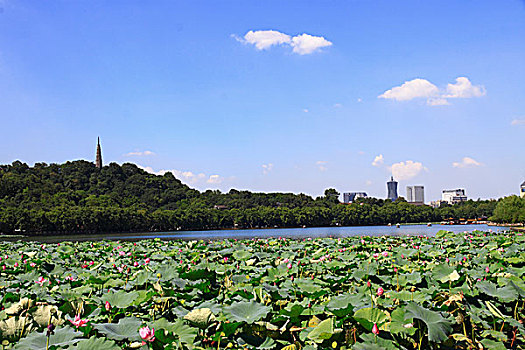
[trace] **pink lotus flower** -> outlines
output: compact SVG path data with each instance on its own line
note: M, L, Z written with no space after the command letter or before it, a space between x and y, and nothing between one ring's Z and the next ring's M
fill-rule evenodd
M150 329L147 325L146 327L144 327L139 330L139 334L144 341L153 342L155 339L154 332L154 328Z
M382 287L379 287L377 293L377 294L380 298L384 293L384 291Z
M382 251L382 255L385 257L388 257L388 252L384 251L383 253Z
M290 263L288 263L287 266L288 269L291 269L292 268L292 264Z
M371 282L369 281L367 281L367 287L370 288L371 286Z
M286 257L283 261L284 263L288 263L289 261L288 257L287 259Z
M225 264L228 260L228 257L224 257L223 260Z
M36 263L32 262L30 264L31 267L35 267L36 265Z
M149 257L145 259L145 263L148 264L149 264L151 260L150 259Z
M105 303L105 307L106 311L109 311L111 308L111 306L109 302L110 301L106 301Z
M79 315L76 315L73 321L72 320L68 320L77 328L84 326L88 321L86 320L82 320Z
M394 267L394 272L397 273L398 271L397 267Z
M485 270L486 273L489 273L490 271L489 267L486 267Z
M379 330L376 323L375 322L372 329L372 333L376 335L380 334L379 333Z
M139 264L136 260L133 265L135 267L139 266Z
M447 264L449 262L449 258L447 258L445 260Z
M14 267L18 267L19 266L18 262L15 262Z
M45 283L46 279L45 281L45 278L41 277L39 277L37 281L35 282L41 286Z

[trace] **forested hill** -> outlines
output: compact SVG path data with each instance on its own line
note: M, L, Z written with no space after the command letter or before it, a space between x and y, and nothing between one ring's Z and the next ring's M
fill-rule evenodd
M474 218L493 215L497 201L471 201L452 207L433 209L427 206L417 207L407 203L401 199L395 202L370 198L351 205L339 204L338 194L334 189L325 190L325 196L314 198L303 194L281 193L254 193L247 191L230 190L227 194L211 190L200 192L183 184L170 173L160 176L148 173L131 163L120 165L113 163L98 170L92 162L80 160L61 164L36 163L33 167L18 161L10 165L0 165L0 233L11 233L18 231L29 233L64 232L102 232L229 228L236 227L279 227L383 224L390 223L439 221L443 218Z

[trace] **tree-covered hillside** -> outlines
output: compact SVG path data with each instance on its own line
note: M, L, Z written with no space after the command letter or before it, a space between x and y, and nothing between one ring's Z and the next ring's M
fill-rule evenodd
M211 190L200 192L183 184L170 173L160 176L148 173L133 164L128 163L121 165L114 163L99 169L88 161L76 161L59 164L36 163L33 167L17 161L10 165L0 165L0 232L11 233L20 231L28 233L67 232L90 232L147 231L189 229L281 227L347 225L366 225L411 222L439 221L445 218L474 218L492 216L497 201L469 201L460 205L434 209L427 206L417 207L405 202L402 198L395 202L367 197L349 205L339 204L337 191L331 189L325 190L325 195L314 199L304 194L280 193L255 193L231 189L227 194Z

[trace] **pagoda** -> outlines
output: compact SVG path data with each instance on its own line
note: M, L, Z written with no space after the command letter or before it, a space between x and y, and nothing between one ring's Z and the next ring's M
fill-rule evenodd
M100 169L102 168L102 158L100 142L100 138L98 137L97 145L96 156L96 163L95 163L97 168Z

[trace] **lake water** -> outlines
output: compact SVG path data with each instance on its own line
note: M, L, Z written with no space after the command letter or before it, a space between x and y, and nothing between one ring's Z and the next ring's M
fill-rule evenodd
M190 240L217 240L233 238L236 239L242 239L280 237L294 238L321 237L344 237L365 235L367 236L398 235L420 235L433 236L440 230L445 230L458 233L475 230L486 231L491 230L495 232L501 231L505 231L506 227L500 227L484 225L441 225L437 224L430 227L423 225L402 225L398 228L394 226L366 226L332 227L292 228L260 229L252 229L196 231L185 231L142 233L122 233L116 234L82 235L46 236L34 237L27 237L9 240L39 241L42 242L56 242L66 240L80 241L105 239L110 240L135 240L161 238L171 240L175 239Z

